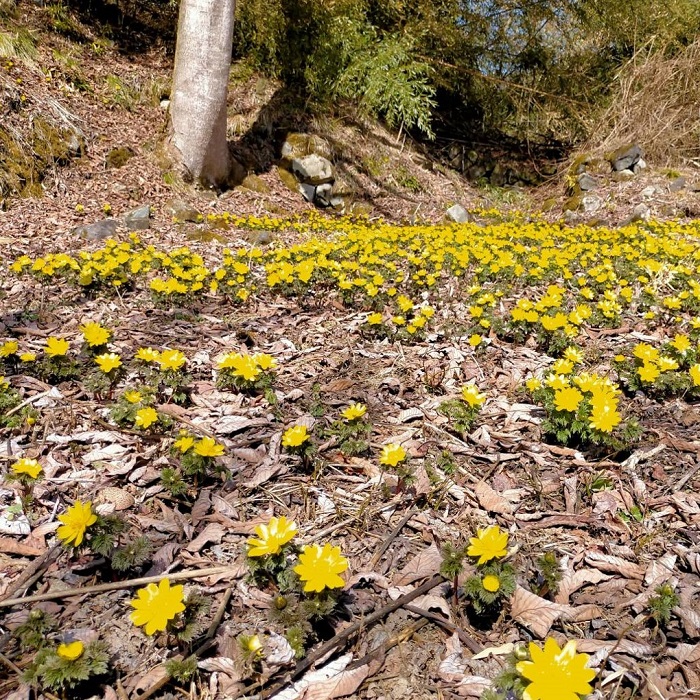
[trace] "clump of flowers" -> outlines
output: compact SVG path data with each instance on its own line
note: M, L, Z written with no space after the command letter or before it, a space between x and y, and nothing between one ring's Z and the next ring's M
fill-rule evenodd
M219 372L217 380L217 387L228 390L246 391L265 390L270 388L274 379L274 373L277 367L277 361L270 355L263 353L250 354L246 353L230 352L220 358L217 365Z
M70 344L66 339L53 336L47 338L43 356L36 366L35 371L39 377L50 383L56 383L73 379L79 376L81 371L80 366L74 359L69 356L70 350Z
M542 425L542 430L562 444L623 446L636 438L639 432L637 423L633 419L624 424L619 409L619 388L610 380L595 374L583 372L575 375L549 375L542 384L537 379L528 380L527 385L532 394L534 400L542 405L548 416Z
M184 430L182 430L173 444L171 452L179 464L178 468L174 469L169 467L162 471L161 478L163 485L174 495L184 494L188 489L187 482L182 479L183 475L193 480L195 486L212 471L218 474L226 474L226 469L217 459L225 454L225 446L209 436L198 438Z
M110 654L107 644L100 640L85 643L79 640L62 642L55 646L47 640L37 651L31 663L24 673L23 678L26 683L39 686L45 690L63 694L68 690L72 690L88 682L95 683L95 678L107 673Z
M110 407L110 416L119 426L131 426L135 425L137 412L142 409L151 406L154 401L153 390L148 386L140 386L137 388L127 388L119 395L116 403Z
M458 576L462 570L465 557L476 559L477 572L467 579L463 588L465 596L470 602L475 612L488 618L498 612L500 603L509 598L515 590L516 580L516 573L511 564L501 561L507 555L508 533L502 531L496 524L487 528L478 530L477 535L469 540L467 547L456 547L448 542L442 549L443 561L441 571L446 578L453 578L456 597Z
M9 482L14 482L18 483L21 491L20 498L22 505L23 511L26 515L33 499L32 497L34 486L40 479L43 471L42 467L36 459L26 458L21 458L11 465L9 472L5 478Z
M19 345L17 341L13 340L9 340L0 344L0 369L9 372L14 372L18 364L19 358Z
M450 399L441 403L438 410L450 419L450 427L458 433L467 433L472 427L479 413L487 398L485 393L480 392L475 383L470 383L462 387L460 398Z
M282 435L281 444L290 452L303 455L308 453L309 448L311 447L310 438L311 436L306 425L301 424L299 425L293 425L287 428Z
M340 450L347 456L359 455L367 452L369 448L368 441L372 428L367 416L367 406L362 403L353 403L342 411L340 419L334 421L325 432L331 436L335 436Z
M90 354L98 354L105 351L107 343L110 341L112 334L110 330L95 322L87 322L80 327L85 347Z
M247 560L254 580L260 582L274 580L284 589L290 586L288 574L284 574L288 567L287 557L295 550L291 543L298 531L296 523L283 516L271 518L267 524L260 524L255 527L256 536L247 540Z
M397 443L387 443L382 448L379 459L380 465L391 467L393 471L398 477L397 491L400 491L411 483L414 477L414 472L411 466L408 454L405 448L401 445Z

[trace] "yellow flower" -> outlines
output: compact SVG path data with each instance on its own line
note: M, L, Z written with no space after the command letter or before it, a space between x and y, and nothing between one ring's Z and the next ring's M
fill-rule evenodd
M298 447L305 443L310 438L306 425L295 425L285 430L282 439L282 444L284 447L293 448Z
M0 347L0 358L4 357L8 357L17 353L19 348L17 341L7 341L2 345Z
M647 383L652 383L658 378L661 373L659 369L656 365L645 362L641 368L640 366L637 370L638 375L641 381Z
M366 321L370 325L380 325L382 322L382 314L376 312L368 315Z
M700 386L700 364L696 364L689 368L689 372L690 376L693 381L694 386Z
M23 353L19 356L21 361L24 362L32 362L36 360L36 354L31 352L26 352L24 353Z
M134 422L136 427L145 429L154 423L158 421L158 415L156 410L151 407L146 407L137 411Z
M469 337L468 341L469 345L473 348L477 347L481 344L482 340L482 336L478 334L473 334Z
M262 643L258 635L254 635L247 639L245 647L248 652L252 654L257 654L261 652L262 648Z
M659 356L659 351L646 343L639 343L633 350L633 356L645 362L655 362Z
M577 388L569 387L555 391L554 400L555 408L560 411L575 412L583 399L583 395Z
M74 505L68 508L65 514L58 516L58 520L63 523L57 530L57 537L66 545L71 545L77 547L82 543L86 531L88 527L97 521L97 516L92 510L92 505L90 501L84 503L78 500L74 504Z
M673 347L680 353L684 354L691 346L691 342L688 336L680 334L676 334L673 341L669 344Z
M50 336L47 340L46 350L45 351L50 357L65 356L69 349L69 342L62 338L58 338L54 336Z
M229 353L222 358L218 364L219 369L232 369L233 376L240 377L246 381L254 381L259 377L262 371L260 367L253 357L247 354L233 353Z
M201 456L208 457L215 457L223 455L224 451L224 445L216 442L214 438L208 436L199 440L194 446L195 453Z
M366 413L367 409L366 405L360 403L352 404L342 412L342 416L348 421L352 421L359 418L363 417Z
M380 458L380 464L394 467L407 458L407 452L401 445L394 443L390 443L383 446Z
M558 375L565 375L570 374L573 370L574 363L569 360L564 358L560 358L553 363L552 367L552 371Z
M565 358L574 364L580 364L583 360L583 352L578 348L574 346L569 346L563 353Z
M17 475L22 474L26 474L32 479L37 479L42 471L42 468L36 459L21 458L12 465L11 468L12 472Z
M85 342L91 347L98 347L106 344L110 338L110 331L99 324L94 322L89 322L80 327Z
M183 433L179 438L174 444L174 447L178 449L183 454L193 447L195 440L193 436Z
M277 365L277 360L269 354L261 353L255 353L252 358L259 368L264 371L276 369Z
M183 601L184 589L182 585L171 586L167 578L160 581L158 585L151 583L147 586L137 591L137 598L131 601L130 605L135 609L130 615L130 620L137 626L144 626L146 635L152 635L157 631L164 631L170 621L175 618L177 614L185 610L185 606Z
M617 400L606 394L600 393L594 393L591 399L591 408L590 427L603 432L611 432L621 422L621 417L617 410Z
M501 584L498 576L489 574L485 576L482 581L482 585L485 590L491 592L497 592L500 588Z
M136 355L136 359L149 363L158 361L160 357L160 353L156 350L150 347L145 348L141 348L137 351Z
M482 565L492 559L505 557L507 553L508 533L501 531L499 526L494 525L484 529L478 529L476 537L470 539L470 545L467 551L468 556L479 557L478 565Z
M142 399L142 394L137 390L128 390L124 392L123 397L128 403L134 404L139 403Z
M122 365L122 363L119 355L115 353L105 353L95 357L95 361L100 368L100 370L106 374Z
M304 583L304 592L319 592L327 588L341 588L346 584L339 574L347 570L349 561L341 555L340 547L334 547L327 543L322 547L317 544L303 547L302 552L299 557L300 563L293 569Z
M666 356L660 356L657 363L659 370L664 371L669 371L673 370L678 369L679 366L677 361L670 357Z
M486 394L480 393L477 386L474 383L463 386L461 393L462 399L473 408L482 406L486 399Z
M516 670L526 679L530 681L523 693L523 700L580 700L580 696L589 694L592 690L590 682L596 675L595 671L586 667L589 657L585 654L577 654L575 641L569 640L561 650L554 638L547 638L543 651L535 642L530 642L529 647L531 661L522 661L516 664Z
M296 535L298 530L296 525L293 521L289 521L284 515L280 517L272 517L266 525L262 524L255 527L255 531L258 536L257 538L250 538L247 542L250 548L246 554L250 557L255 557L276 554L280 551L281 547L292 539Z
M528 391L532 392L536 391L542 387L542 382L536 377L530 377L526 382L526 386Z
M177 350L165 350L159 354L159 358L155 361L158 363L161 370L172 370L177 371L186 363L186 356L181 352Z
M61 658L68 661L76 661L84 652L84 646L83 642L78 640L70 643L63 643L58 646L56 653Z

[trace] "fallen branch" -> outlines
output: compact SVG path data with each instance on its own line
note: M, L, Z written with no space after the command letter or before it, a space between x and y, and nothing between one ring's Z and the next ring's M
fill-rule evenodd
M226 567L216 567L192 571L186 571L132 579L64 590L51 592L20 598L16 598L0 601L0 607L4 607L44 601L116 590L155 583L167 578L171 581L178 581L199 578L227 573L237 574L238 570L227 565Z

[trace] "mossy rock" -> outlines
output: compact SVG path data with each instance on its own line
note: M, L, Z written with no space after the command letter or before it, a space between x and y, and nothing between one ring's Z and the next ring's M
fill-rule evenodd
M129 147L115 147L109 151L105 159L105 164L107 168L116 169L123 167L136 153Z
M562 206L562 211L577 211L582 210L583 206L583 196L579 194L580 195L573 196L567 199Z
M299 192L299 183L296 177L288 170L282 167L277 167L277 174L280 180L285 187L291 191L297 193Z
M11 133L0 128L0 195L15 194L23 197L43 195L41 184L47 172L55 165L66 165L72 158L72 144L75 139L75 134L61 129L43 117L36 115L31 121L31 132L23 143L18 142Z
M546 212L550 211L557 206L557 198L552 197L545 200L542 204L541 211Z
M265 181L260 177L254 174L249 174L243 180L240 186L248 190L262 194L269 194L271 190Z
M330 160L332 159L332 149L329 143L321 137L315 134L291 133L286 138L282 146L281 159L283 163L291 163L292 159L303 157L312 154L318 155Z

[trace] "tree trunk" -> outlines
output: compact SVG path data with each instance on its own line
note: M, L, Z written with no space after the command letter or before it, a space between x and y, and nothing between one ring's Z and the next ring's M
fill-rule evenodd
M181 0L180 7L170 110L171 130L170 144L176 158L191 179L206 186L217 186L225 183L229 172L229 157L226 136L226 108L228 79L231 61L235 0Z

